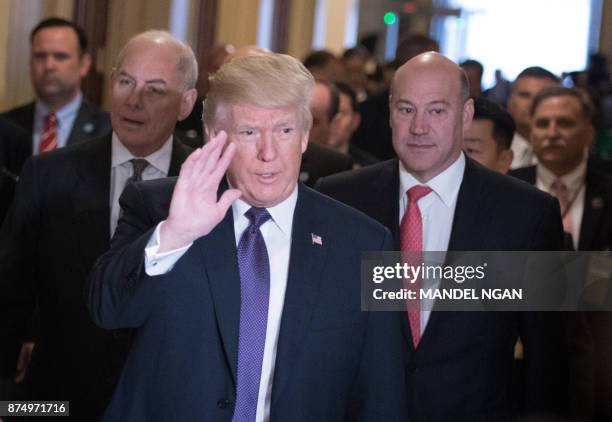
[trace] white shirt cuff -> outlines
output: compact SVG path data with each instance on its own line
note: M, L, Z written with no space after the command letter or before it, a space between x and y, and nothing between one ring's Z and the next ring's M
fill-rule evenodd
M145 249L145 271L147 275L152 276L161 275L171 271L176 263L191 246L193 242L190 243L186 246L162 253L157 254L160 244L160 229L164 221L162 221L157 226L154 232L149 240Z

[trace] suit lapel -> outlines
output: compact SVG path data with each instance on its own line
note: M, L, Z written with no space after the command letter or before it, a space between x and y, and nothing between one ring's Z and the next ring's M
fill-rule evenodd
M171 159L170 164L168 171L168 177L178 176L182 164L193 150L186 146L174 136L173 138Z
M294 360L301 355L301 350L308 346L303 344L312 312L316 303L322 271L328 254L327 250L329 246L326 237L324 216L320 215L314 206L313 195L304 185L299 184L298 198L294 214L287 286L279 335L273 387L272 408L280 394L292 380L290 375ZM320 236L322 241L321 246L313 241L313 234Z
M227 363L231 371L231 375L235 386L236 380L236 370L238 355L239 322L240 312L240 281L235 240L233 217L231 207L222 221L208 235L197 240L194 244L199 251L199 255L203 258L205 270L202 274L206 274L210 285L220 337L226 354Z
M603 182L605 179L603 175L597 173L590 162L587 168L585 197L583 213L580 230L580 234L578 250L588 250L592 249L592 243L603 216L605 203L604 200L606 192L606 186Z
M449 242L448 251L462 251L481 250L485 245L484 240L486 240L485 234L478 231L480 227L487 227L488 223L484 220L492 216L483 206L489 202L485 200L486 187L478 173L480 171L470 159L466 158L466 165L463 178L458 195ZM436 329L443 323L445 318L453 318L453 312L435 311L440 302L436 302L430 315L427 327L422 336L418 349L427 349L427 344L432 341L436 341L438 337L435 333Z
M71 131L66 144L69 145L90 139L102 130L101 124L90 104L84 99L83 99L80 106Z
M394 247L399 250L400 244L399 221L399 164L397 158L386 162L376 177L372 178L371 184L370 188L364 187L364 192L373 192L374 194L365 197L367 214L387 227L392 233L394 241Z
M482 219L487 219L491 217L487 210L482 208L489 202L485 200L486 194L486 188L483 182L483 178L478 175L480 171L470 159L466 158L466 166L464 172L464 176L459 190L448 247L448 251L463 251L478 250L483 247L483 242L486 238L483 233L478 232L480 227L486 227L486 222Z
M92 141L78 154L77 175L79 182L71 194L75 216L75 222L80 243L79 252L82 258L81 262L92 264L96 257L107 250L110 244L110 178L111 156L111 139L110 135Z

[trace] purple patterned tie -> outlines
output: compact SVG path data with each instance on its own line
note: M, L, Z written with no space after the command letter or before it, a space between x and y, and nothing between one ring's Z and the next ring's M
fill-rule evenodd
M232 422L255 422L267 325L269 297L270 272L268 255L265 243L259 228L271 217L265 208L252 207L244 214L252 222L242 234L238 247L238 259L241 287L241 298L237 377L237 384L236 403Z

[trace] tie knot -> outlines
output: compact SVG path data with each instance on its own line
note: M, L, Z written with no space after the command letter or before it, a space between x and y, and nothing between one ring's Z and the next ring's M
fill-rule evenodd
M565 183L560 179L555 179L551 185L551 190L556 193L563 193L567 192L567 187Z
M432 190L430 187L422 185L415 185L407 191L409 202L416 202L423 197L429 194Z
M266 208L251 207L244 215L251 221L251 225L254 230L258 230L263 224L271 218L271 217Z
M45 125L48 126L52 125L56 125L57 121L57 118L55 113L51 113L45 116Z
M131 159L130 161L133 167L133 174L132 179L135 181L141 181L142 179L142 175L144 171L149 164L147 160L145 159Z

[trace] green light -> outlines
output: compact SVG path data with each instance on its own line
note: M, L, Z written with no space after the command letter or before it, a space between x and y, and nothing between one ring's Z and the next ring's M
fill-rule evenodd
M383 18L385 24L388 25L393 25L396 21L397 17L395 13L391 12L386 12Z

